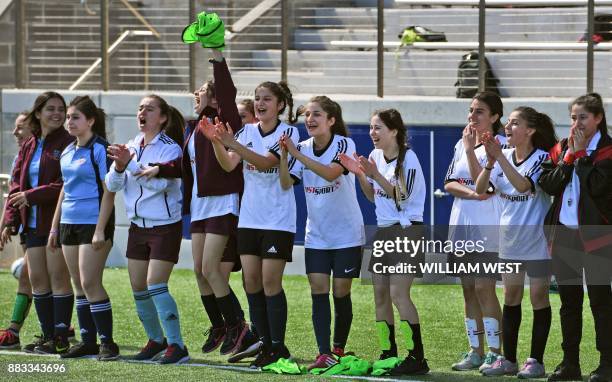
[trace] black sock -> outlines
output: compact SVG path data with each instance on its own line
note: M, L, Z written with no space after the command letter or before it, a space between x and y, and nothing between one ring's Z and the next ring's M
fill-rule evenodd
M111 304L109 298L96 302L90 302L90 309L92 313L100 339L101 343L113 343L113 338L112 334L113 332L113 326L112 309Z
M271 347L270 327L268 321L266 298L262 288L261 291L251 294L247 293L247 297L249 305L250 318L257 328L257 330L259 337L267 348Z
M518 338L519 330L522 318L521 304L514 306L503 305L502 323L503 341L503 351L506 359L511 362L516 363Z
M531 344L531 353L530 357L536 359L541 364L543 364L543 358L548 337L551 325L552 315L551 306L533 311L534 316L533 321Z
M70 294L58 295L53 295L54 313L54 320L55 326L54 335L62 337L66 339L68 335L68 331L71 321L74 303L74 296L71 292Z
M413 350L409 351L409 355L412 355L415 359L420 360L424 359L424 351L421 334L420 324L414 324L408 323L412 331L412 338L414 346Z
M345 348L351 327L353 317L351 296L350 293L343 297L334 297L334 308L335 312L333 345L336 347Z
M221 297L216 298L216 303L223 317L225 323L227 327L232 327L236 326L238 322L238 318L236 315L234 306L231 295L229 293L228 295Z
M312 321L319 352L319 354L331 354L330 343L331 327L331 310L328 292L323 294L312 294Z
M201 295L201 299L206 312L213 328L219 328L224 326L224 322L223 317L220 311L214 294L208 295Z
M53 297L51 291L43 294L33 294L33 299L35 307L39 320L44 339L49 339L53 336L54 332L54 302Z
M281 290L279 293L273 296L266 296L266 300L268 320L270 331L271 342L273 351L281 349L284 345L287 317L287 302L284 290Z
M230 292L229 294L232 300L232 303L234 307L235 313L238 318L243 321L245 320L245 315L240 303L232 288L231 287L229 288Z
M76 307L77 317L80 329L81 341L85 343L96 343L96 325L93 318L90 308L90 304L86 297L87 296L76 296Z

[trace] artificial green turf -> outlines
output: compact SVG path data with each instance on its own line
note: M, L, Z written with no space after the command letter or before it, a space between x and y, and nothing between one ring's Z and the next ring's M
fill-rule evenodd
M25 380L66 381L70 380L107 381L162 380L183 382L193 380L214 381L323 380L326 378L311 376L281 376L214 369L203 367L165 366L116 362L104 363L91 360L63 360L47 357L0 354L0 380ZM434 381L482 381L483 377L476 372L453 373L449 368L467 348L463 317L463 307L461 287L457 285L415 285L411 293L420 315L425 353L432 371L429 375L407 379ZM194 276L189 270L174 270L170 282L170 290L179 307L183 336L192 357L192 363L227 364L219 353L203 354L200 349L204 339L203 333L209 324L202 307ZM285 276L284 281L289 313L286 342L294 357L299 363L305 365L312 361L317 351L311 320L310 292L307 280L304 276ZM114 337L124 355L135 354L147 339L136 314L126 269L106 269L104 281L113 305ZM375 330L372 287L356 281L352 291L354 320L346 351L355 351L358 356L373 360L379 355ZM597 367L600 354L595 350L593 320L585 297L584 324L581 352L582 371L586 375ZM545 358L548 372L562 359L558 295L552 294L553 321ZM20 375L7 373L8 363L63 362L68 370L66 374L36 374ZM7 270L0 272L0 323L9 324L17 282ZM518 353L519 362L523 362L529 355L532 314L527 292L523 302L523 314ZM31 312L21 333L22 344L28 343L39 330L33 306ZM239 275L234 274L231 281L244 309L248 308ZM506 380L511 377L499 378L487 378L487 381ZM73 324L78 324L74 313ZM497 291L501 299L501 287Z

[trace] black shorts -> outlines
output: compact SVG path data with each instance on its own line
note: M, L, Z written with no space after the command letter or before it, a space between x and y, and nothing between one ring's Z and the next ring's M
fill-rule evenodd
M552 274L552 260L548 259L538 260L522 260L502 259L499 261L506 263L519 263L519 271L525 271L528 277L533 278L549 278Z
M179 255L182 238L182 220L175 223L148 228L142 228L132 223L129 229L126 257L130 259L141 260L161 260L176 263L178 262Z
M36 231L32 228L28 228L22 233L24 236L26 249L30 248L41 247L46 247L48 240L48 234L42 235L38 235Z
M60 226L59 238L60 244L70 246L82 245L87 244L91 244L92 242L96 226L95 224L62 224ZM104 232L105 240L113 240L114 232L114 225L108 224L107 225Z
M372 243L372 255L369 262L368 269L370 272L381 275L402 275L411 276L419 278L423 276L421 265L425 263L425 255L422 249L413 254L409 249L407 252L402 244L399 249L395 244L399 241L403 243L404 239L417 241L422 239L425 234L425 227L422 222L412 222L412 226L404 227L398 224L386 227L378 227Z
M292 262L292 254L294 238L295 234L291 232L275 230L270 230L243 228L238 228L237 239L237 247L239 255L252 255L259 256L263 259L280 259Z
M362 246L348 248L336 249L317 249L305 248L305 260L306 274L315 273L332 274L333 269L333 278L359 278L362 258Z

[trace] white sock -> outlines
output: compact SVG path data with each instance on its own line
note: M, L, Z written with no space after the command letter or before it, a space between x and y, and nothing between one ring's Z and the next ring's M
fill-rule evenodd
M489 317L483 317L483 322L485 330L488 346L491 348L495 348L500 349L500 335L501 333L499 329L499 321L493 318Z
M480 347L479 340L478 336L477 323L475 319L467 318L466 316L465 321L466 330L470 346L473 348L477 348Z

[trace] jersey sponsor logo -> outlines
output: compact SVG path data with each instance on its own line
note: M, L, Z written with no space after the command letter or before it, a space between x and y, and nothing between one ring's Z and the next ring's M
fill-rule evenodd
M269 254L276 254L278 253L276 249L273 244L273 246L270 247L267 252Z
M475 185L474 181L472 179L466 178L457 178L457 180L460 184L467 185Z
M266 170L261 171L256 168L257 167L249 163L247 163L246 166L245 166L248 171L258 172L264 174L275 174L279 172L279 171L278 167L274 167Z
M499 194L501 198L512 202L524 202L535 197L536 196L532 194L524 195L526 194L520 195L511 195L503 193Z
M316 187L312 186L308 187L304 187L304 190L306 194L320 195L332 193L336 191L340 188L341 184L340 181L334 181L336 182L332 185L325 186L321 187Z

